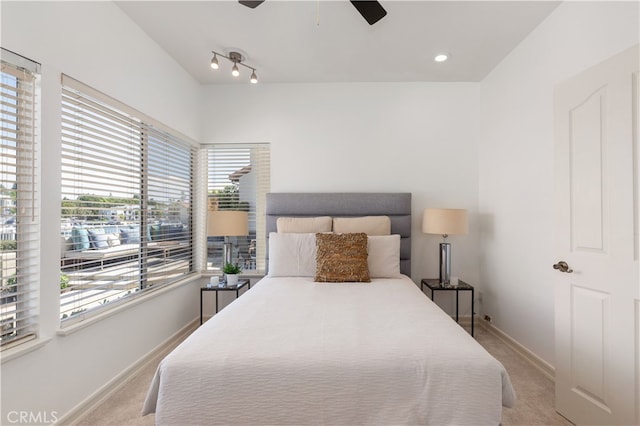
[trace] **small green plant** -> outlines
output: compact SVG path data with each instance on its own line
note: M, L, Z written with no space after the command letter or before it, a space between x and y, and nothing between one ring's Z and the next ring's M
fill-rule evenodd
M15 275L13 275L7 279L6 286L10 292L16 292L17 290L17 276Z
M0 251L13 251L17 250L17 241L15 240L3 240L1 241L0 242Z
M66 274L61 272L60 275L60 288L61 290L69 287L69 278Z
M10 290L14 292L17 291L17 277L18 276L14 275L7 279L7 286ZM60 276L60 289L64 289L69 287L69 276L61 271Z
M223 268L223 272L226 274L230 274L233 275L241 273L242 271L241 267L237 264L226 263Z

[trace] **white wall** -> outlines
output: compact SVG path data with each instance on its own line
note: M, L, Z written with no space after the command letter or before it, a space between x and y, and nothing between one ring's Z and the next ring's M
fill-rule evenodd
M2 424L7 424L12 420L6 416L11 411L27 411L37 414L60 417L198 316L197 283L179 287L66 336L56 334L59 324L59 259L55 254L59 253L60 199L60 72L65 73L96 88L193 138L198 139L197 93L198 85L111 2L8 2L2 1L1 46L42 64L42 180L43 184L41 250L40 338L48 342L41 347L14 359L7 359L3 351L2 374Z
M438 276L438 244L442 238L421 234L422 210L427 207L451 207L468 208L471 212L470 235L450 237L453 247L452 273L475 283L478 277L476 212L477 208L477 136L475 131L478 108L478 84L470 83L433 84L429 83L358 83L354 84L278 84L210 86L203 91L202 143L243 142L271 142L271 190L275 192L346 192L350 191L381 192L405 191L413 193L413 279Z
M554 251L553 100L554 85L640 41L638 2L565 2L537 28L481 83L481 110L482 135L479 146L479 209L482 233L480 244L481 285L482 299L481 312L491 316L495 325L549 363L554 366L554 297L552 264L557 261Z

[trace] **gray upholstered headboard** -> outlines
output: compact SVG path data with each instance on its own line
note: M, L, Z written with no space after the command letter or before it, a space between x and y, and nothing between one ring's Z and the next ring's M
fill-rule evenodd
M411 193L267 193L266 198L266 218L267 240L270 232L277 232L276 223L278 217L306 217L321 216L344 217L369 216L389 216L391 220L391 233L401 235L400 264L401 273L411 277Z

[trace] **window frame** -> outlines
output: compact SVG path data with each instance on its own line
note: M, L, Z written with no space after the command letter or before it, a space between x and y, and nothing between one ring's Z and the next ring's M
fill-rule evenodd
M254 235L255 247L246 247L250 242L251 238L235 237L243 241L238 248L234 243L234 252L241 251L245 252L245 257L240 259L236 254L233 259L242 263L243 273L249 275L264 275L266 271L266 193L270 192L270 143L219 143L202 145L206 172L206 201L204 215L205 222L208 211L216 208L212 200L212 191L224 188L224 175L234 175L233 180L246 173L246 167L250 166L255 182L249 185L255 185L255 192L252 196L248 209L246 208L247 200L242 194L226 195L234 197L233 201L222 202L225 206L220 210L233 210L248 211L250 235ZM222 237L212 237L208 236L205 253L205 268L208 273L221 274L222 258ZM226 159L224 154L217 161L222 165L217 172L213 172L215 160L211 157L217 153L229 153ZM209 255L212 249L212 238L219 240L213 259ZM246 263L246 253L256 252L253 258ZM254 268L247 267L254 264Z
M83 176L77 179L72 170L76 163L86 176L88 189L102 195L97 216L94 209L94 223L87 223L73 228L109 232L108 239L119 238L118 247L93 246L99 236L94 235L89 248L78 247L77 239L65 237L61 224L61 233L64 239L61 260L62 267L71 254L87 260L81 260L78 274L71 276L79 283L92 273L94 277L85 291L80 287L79 303L66 295L62 288L60 295L61 314L60 319L62 328L72 325L171 284L193 276L197 273L194 263L194 186L197 157L197 143L140 112L62 73L62 116L61 215L63 220L70 217L69 206L65 216L64 196L79 190L73 186L75 182L82 183ZM104 165L99 162L105 156L113 160L128 159L128 163L115 165L110 184L118 194L125 195L121 222L120 214L114 215L117 197L106 196ZM123 250L111 259L96 261L86 257L92 255L91 250L100 251ZM131 126L131 135L123 135L118 131ZM101 147L110 146L113 152L108 154L100 151ZM180 170L181 175L166 179L172 171ZM106 222L105 212L110 212L114 220ZM123 237L128 231L134 235L128 242ZM79 154L74 158L73 143L78 146ZM80 212L83 205L76 196L75 202ZM103 293L110 296L103 304L100 299ZM176 217L174 210L177 206L183 210ZM180 219L174 223L168 221L172 216ZM114 291L115 285L121 285L122 291ZM132 149L130 155L125 153L125 149ZM65 306L71 299L71 308Z
M3 188L14 177L10 197L15 197L9 210L13 210L13 235L16 245L3 243L0 253L0 284L2 288L0 311L2 330L0 341L0 350L4 351L37 338L39 330L40 260L40 128L41 124L40 115L40 64L15 53L2 48L0 65L2 76L0 97L2 104L0 112L1 134L0 150L3 154L0 163L0 184ZM5 218L4 206L0 217ZM1 225L6 230L4 219Z

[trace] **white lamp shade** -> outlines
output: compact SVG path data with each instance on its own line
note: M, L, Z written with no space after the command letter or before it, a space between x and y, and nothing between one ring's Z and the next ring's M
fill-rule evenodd
M241 211L208 211L207 230L207 236L243 236L248 235L248 213Z
M468 233L468 225L467 210L463 209L446 209L428 208L424 210L422 227L423 233L429 234L448 235L463 235Z

